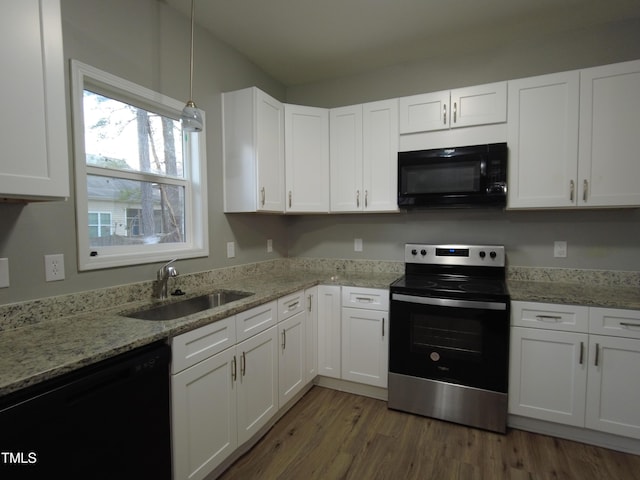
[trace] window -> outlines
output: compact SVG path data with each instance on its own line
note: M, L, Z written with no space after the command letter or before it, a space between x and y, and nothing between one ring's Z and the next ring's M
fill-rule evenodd
M188 258L208 255L205 138L204 134L183 132L179 119L183 103L89 66L72 60L72 77L76 180L76 208L80 270L87 270L162 261L174 258Z

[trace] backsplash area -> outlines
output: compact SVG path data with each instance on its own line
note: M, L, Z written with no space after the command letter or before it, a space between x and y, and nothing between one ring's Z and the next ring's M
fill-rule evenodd
M62 317L109 308L114 306L147 299L152 300L156 281L141 282L16 303L0 305L0 331L12 329ZM290 258L254 263L183 275L170 280L169 290L177 288L187 292L204 288L208 285L223 284L227 281L243 277L270 274L281 274L292 271L324 272L337 275L344 273L373 274L380 273L397 273L400 277L404 272L404 262L317 258ZM507 268L507 277L509 281L545 282L613 287L640 288L640 272L525 267L511 266Z

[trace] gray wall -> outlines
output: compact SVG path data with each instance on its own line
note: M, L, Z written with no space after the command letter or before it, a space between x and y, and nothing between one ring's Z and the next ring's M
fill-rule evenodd
M297 217L291 220L289 256L297 256L403 260L403 244L409 242L496 242L507 247L508 260L511 265L630 270L640 270L640 209L592 211L426 211L400 214ZM640 18L613 24L538 37L533 32L524 37L515 32L512 41L495 45L490 50L474 51L472 46L465 47L459 54L430 58L423 61L397 65L360 75L286 89L288 102L327 107L350 104L556 72L640 58ZM553 243L556 239L568 241L568 257L563 259L553 258ZM363 253L354 252L353 243L355 237L364 239Z
M185 102L188 96L189 20L157 0L62 0L63 32L65 59L73 58ZM197 29L195 37L195 64L194 99L199 107L206 111L208 168L210 256L206 258L179 261L177 267L181 273L186 273L286 256L287 250L286 219L278 216L225 216L222 212L223 199L220 92L256 85L278 98L284 99L286 89L225 44L218 41L202 29ZM9 258L11 287L0 289L0 304L153 279L159 264L85 272L77 272L74 198L66 202L33 203L23 206L0 203L0 256ZM44 279L44 254L64 253L66 280L46 283ZM236 259L226 259L226 241L236 241ZM266 241L273 238L274 253L266 253ZM69 147L72 156L71 129L69 125Z

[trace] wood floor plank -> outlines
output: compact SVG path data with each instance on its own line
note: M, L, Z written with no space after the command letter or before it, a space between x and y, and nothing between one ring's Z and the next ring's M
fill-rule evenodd
M263 438L260 442L218 478L222 480L377 480L450 480L573 480L640 480L640 457L593 446L513 429L503 435L387 409L386 402L315 386Z

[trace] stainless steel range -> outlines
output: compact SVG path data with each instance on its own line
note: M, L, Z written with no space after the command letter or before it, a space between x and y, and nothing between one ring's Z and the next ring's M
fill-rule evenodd
M388 408L390 408L504 433L506 429L509 343L509 296L505 280L505 253L503 245L442 245L406 244L405 249L405 275L391 285L389 356Z

